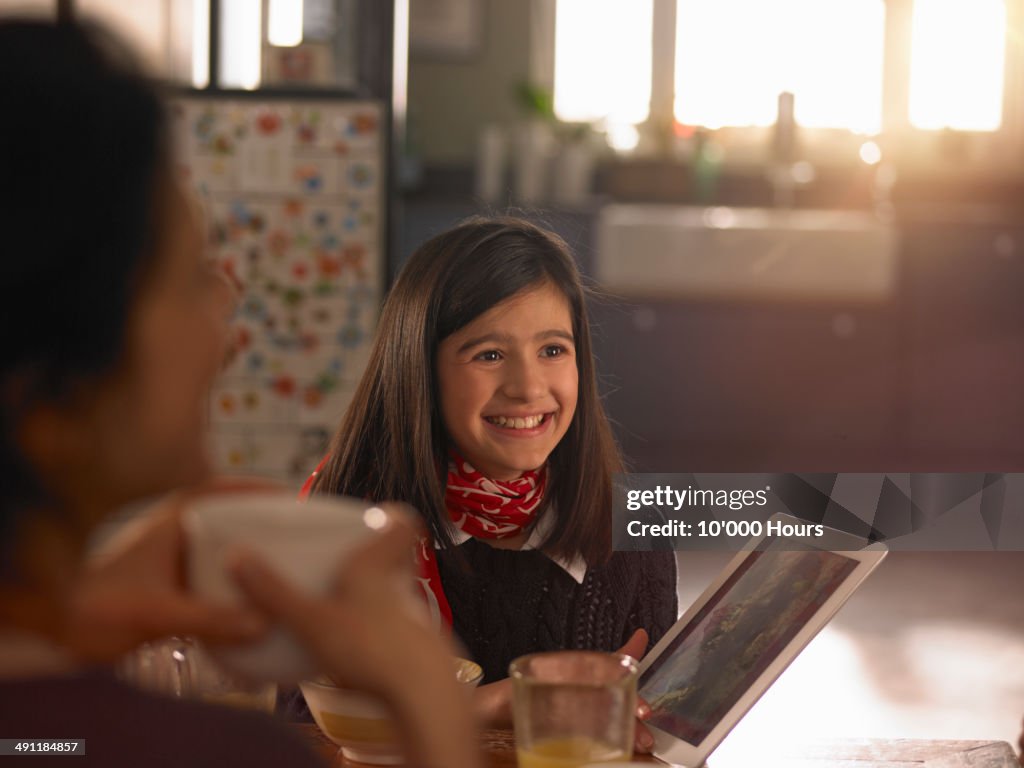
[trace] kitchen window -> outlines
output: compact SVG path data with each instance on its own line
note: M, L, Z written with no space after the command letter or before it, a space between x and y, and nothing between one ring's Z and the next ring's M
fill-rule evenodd
M883 0L775 0L766 3L749 0L681 0L676 9L674 116L679 123L717 128L728 126L767 126L776 122L778 94L785 91L795 94L795 118L802 127L841 128L864 134L877 134L881 130L882 72L885 10Z
M955 129L973 131L995 131L1001 126L1004 79L1006 23L1006 4L1004 0L973 0L954 2L947 0L915 0L912 31L909 118L914 127L925 129Z
M569 122L601 122L614 146L624 149L632 149L638 138L635 126L649 119L653 60L652 31L654 0L558 0L555 23L554 108L559 119Z
M1005 169L1009 158L1024 156L1023 0L636 0L536 0L541 41L547 29L555 60L546 84L552 86L556 115L567 122L590 122L608 130L612 145L654 155L699 127L721 133L731 158L755 158L766 140L766 127L776 124L780 92L794 93L794 113L809 159L833 162L838 154L853 162L866 157L863 148L873 137L895 158L939 168L951 145L957 149L947 160L961 168L978 164ZM867 157L877 158L877 144L871 143ZM543 67L535 71L545 85Z

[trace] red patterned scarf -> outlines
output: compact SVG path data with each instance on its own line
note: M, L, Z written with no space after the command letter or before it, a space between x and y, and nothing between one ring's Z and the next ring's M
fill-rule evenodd
M532 523L543 499L546 483L547 470L528 471L518 478L507 481L497 481L487 478L456 452L451 450L447 474L446 505L450 518L457 529L477 538L501 539L517 535Z
M498 539L518 535L534 521L543 501L547 479L546 467L525 473L518 478L508 481L496 481L485 477L453 450L450 455L445 492L448 513L455 528L475 538ZM419 578L433 621L451 628L452 614L442 586L433 545L429 538L423 538L417 548L416 559ZM299 495L302 500L309 496L315 479L328 460L326 456L303 485Z

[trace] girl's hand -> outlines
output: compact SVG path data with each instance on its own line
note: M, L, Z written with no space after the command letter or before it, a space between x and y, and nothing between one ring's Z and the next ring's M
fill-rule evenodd
M338 573L333 590L327 597L314 597L296 589L254 554L242 552L233 565L235 576L250 599L272 619L288 627L329 677L339 684L373 693L385 700L393 710L408 754L418 757L417 765L427 768L465 768L478 765L476 726L469 695L456 681L452 664L455 649L420 616L405 606L414 606L413 554L418 538L412 522L391 508L387 524L370 542L348 557Z
M648 703L638 697L636 715L637 719L634 742L634 751L641 753L650 754L654 745L654 738L648 728L644 725L643 721L650 717L651 711ZM630 638L617 652L628 655L639 661L642 657L648 645L649 637L646 631L642 628L636 630Z
M256 641L265 631L267 623L261 615L248 609L214 603L191 594L186 588L185 567L185 537L180 525L181 514L187 503L202 495L230 492L267 490L273 488L264 480L224 479L212 482L201 488L172 494L121 528L96 556L89 559L83 567L71 599L63 633L65 645L78 657L91 662L112 662L144 642L174 635L192 635L214 645Z
M478 687L475 692L475 704L478 717L486 726L507 728L512 726L512 682L509 678ZM642 700L638 700L634 750L641 753L650 753L654 743L653 736L642 722L651 715L650 707ZM631 656L636 659L641 658L648 644L648 636L645 630L639 628L617 652Z

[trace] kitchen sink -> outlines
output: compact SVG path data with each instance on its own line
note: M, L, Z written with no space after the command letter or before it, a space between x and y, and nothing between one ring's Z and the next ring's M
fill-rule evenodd
M865 212L838 210L802 210L740 207L702 207L644 204L610 204L599 213L594 274L603 289L622 295L667 298L671 297L883 301L894 295L896 278L897 233L894 227Z

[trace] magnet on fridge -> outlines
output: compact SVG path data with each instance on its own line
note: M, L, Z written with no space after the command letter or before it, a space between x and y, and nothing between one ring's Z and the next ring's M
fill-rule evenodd
M354 162L350 164L347 176L349 182L352 187L357 190L365 190L370 188L374 183L376 175L374 169L370 164L363 162Z
M282 255L288 250L291 243L291 235L286 231L280 228L276 228L269 233L267 237L267 245L272 255Z
M258 112L255 118L254 123L258 134L264 136L272 136L278 133L281 128L283 122L280 114L273 110L269 109L263 109Z

